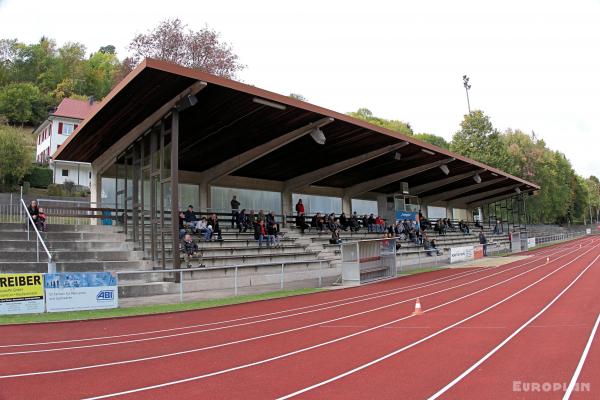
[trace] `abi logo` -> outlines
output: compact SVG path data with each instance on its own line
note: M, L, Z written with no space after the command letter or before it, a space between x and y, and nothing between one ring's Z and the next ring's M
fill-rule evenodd
M114 290L103 290L99 292L96 297L97 301L101 301L114 300Z

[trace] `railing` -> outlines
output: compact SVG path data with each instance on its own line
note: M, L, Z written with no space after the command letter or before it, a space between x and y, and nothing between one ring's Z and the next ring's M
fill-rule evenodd
M555 242L568 240L587 235L585 231L577 231L579 232L574 232L558 234L538 237L535 237L536 245L537 246L541 244Z
M256 294L279 290L305 288L318 288L332 284L337 278L337 274L325 274L325 272L335 272L326 260L319 260L315 261L297 261L254 264L240 264L225 266L203 267L140 271L117 271L119 286L127 288L127 281L120 279L121 277L153 274L168 275L160 281L170 279L178 285L178 293L171 293L171 298L163 299L153 296L157 302L173 302L174 296L178 295L178 301L183 303L185 293L189 295L189 300L196 298L216 298L231 295L237 296L241 294ZM293 271L289 267L305 264L316 263L320 266L316 269L309 268ZM186 290L186 284L190 285L190 290Z
M27 227L27 240L30 241L30 226L33 227L34 231L36 234L36 246L37 262L41 261L40 260L40 242L47 255L48 262L48 273L52 273L56 272L56 264L52 261L52 256L47 247L32 217L28 211L27 207L23 199L21 199L21 204L28 219L26 223Z

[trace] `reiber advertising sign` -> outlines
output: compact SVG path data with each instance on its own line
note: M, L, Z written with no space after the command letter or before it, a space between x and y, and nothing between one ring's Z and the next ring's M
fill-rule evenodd
M81 273L74 272L72 273L67 273L45 274L46 307L48 312L68 311L101 309L114 308L118 307L118 291L116 274L109 272L103 272Z
M0 274L0 314L44 313L45 310L44 297L43 274L37 274Z

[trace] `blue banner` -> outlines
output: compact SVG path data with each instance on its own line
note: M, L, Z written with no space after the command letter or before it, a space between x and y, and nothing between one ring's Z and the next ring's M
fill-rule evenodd
M396 211L396 220L399 221L407 220L410 221L416 221L417 217L417 213L415 212L400 211Z
M77 272L68 272L64 273L44 274L44 283L46 299L46 308L48 312L102 309L118 307L118 293L117 278L115 273L107 272L91 272L87 273Z

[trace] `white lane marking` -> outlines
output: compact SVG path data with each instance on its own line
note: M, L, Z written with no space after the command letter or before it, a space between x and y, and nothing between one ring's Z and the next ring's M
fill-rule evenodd
M299 349L294 351L258 361L233 367L227 369L192 377L134 389L87 398L86 400L94 400L108 398L146 391L175 385L190 382L231 372L267 363L318 348L366 333L413 317L414 316L410 315L368 329L305 348ZM370 363L369 365L376 363L417 345L450 329L455 326L465 322L505 302L538 283L574 262L593 249L591 249L558 268L531 284L483 310L411 344ZM469 297L505 282L513 279L528 272L527 271L503 281L464 296L457 298L424 311L429 312ZM282 399L288 398L320 386L354 372L354 370L339 376L281 398ZM366 368L367 365L355 370Z
M111 339L134 336L138 336L175 331L222 324L241 321L286 313L296 311L313 308L325 305L339 303L345 301L363 298L371 299L371 296L387 293L401 293L407 289L418 289L424 287L430 286L435 283L442 283L463 277L488 271L498 269L505 265L484 267L475 271L466 271L403 287L374 292L356 296L310 305L268 313L209 323L191 325L179 327L148 331L115 335L54 341L1 345L0 348L5 348L37 346L53 344L72 343L90 341ZM571 247L557 247L543 251L543 255L552 255L571 250ZM522 266L538 261L534 259L527 263L519 264ZM532 258L539 256L541 253L532 254ZM380 296L372 298L379 298Z
M461 374L429 398L429 400L433 400L438 398L458 383L503 347L530 324L546 311L567 291L577 282L580 278L600 257L599 255L582 271L578 274L576 278L572 280L570 284L566 286L563 290L548 303L543 308L506 338L494 348Z
M321 322L277 332L230 342L205 347L135 359L99 364L55 370L42 371L36 372L15 374L0 376L0 379L4 379L69 372L118 365L128 364L170 357L208 350L256 340L301 330L320 325L341 320L368 313L400 304L415 300L417 297L405 300L399 302L373 309ZM549 264L542 264L505 280L449 302L442 304L446 305L494 287L540 268ZM458 287L466 285L465 283L452 288L448 288L435 292L421 296L426 297ZM382 327L409 318L406 317L380 326ZM492 275L493 276L505 272L505 270ZM429 311L441 307L437 306L430 309ZM477 281L488 278L484 277L477 280ZM512 269L519 267L515 265ZM363 331L367 333L370 329Z
M34 350L25 350L0 353L0 356L8 356L51 352L83 349L135 343L192 335L201 333L210 332L262 323L311 313L341 307L347 305L389 296L425 288L450 281L455 279L448 279L450 280L425 285L407 290L402 290L392 293L388 293L365 299L356 300L349 302L321 308L316 310L311 310L270 318L242 323L213 328L173 334L157 336L146 338L120 341L87 345L54 348ZM537 259L505 269L503 269L496 273L484 276L484 277L442 290L423 295L423 297L452 289L466 285L516 269L540 260ZM572 253L570 252L556 258L553 261L563 258ZM404 301L382 307L384 308L403 303ZM373 309L373 311L381 309L381 307ZM349 317L357 315L350 313ZM408 299L409 302L417 297ZM485 270L477 271L484 272ZM542 264L541 266L548 264Z
M548 274L538 280L498 302L468 317L450 325L428 336L401 348L353 369L326 380L281 397L277 400L283 400L288 399L338 380L374 365L394 356L430 339L478 316L490 310L507 301L528 289L545 279L577 260L577 258ZM586 271L600 256L600 254L587 266Z
M574 389L586 359L597 331L598 327L600 323L600 314L599 314L594 325L581 357L570 382L567 388L563 397L563 400L568 400L570 397Z

